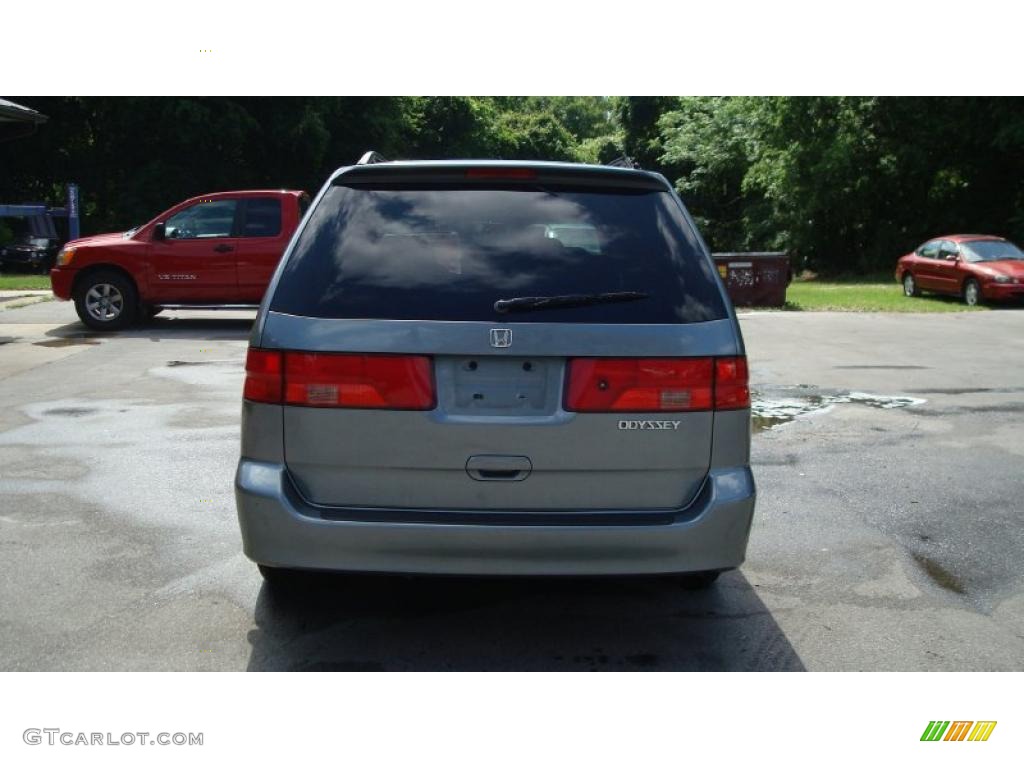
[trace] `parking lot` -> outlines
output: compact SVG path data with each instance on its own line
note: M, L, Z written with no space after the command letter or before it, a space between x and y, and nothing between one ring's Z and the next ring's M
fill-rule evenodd
M747 563L706 594L684 592L672 581L657 579L512 580L357 577L318 579L288 602L271 595L241 551L232 495L243 362L252 313L166 313L147 325L109 337L89 334L68 303L49 302L0 311L0 597L0 668L7 670L332 670L478 669L643 670L1021 670L1024 664L1024 310L940 315L751 312L742 316L758 413L752 451L759 496Z

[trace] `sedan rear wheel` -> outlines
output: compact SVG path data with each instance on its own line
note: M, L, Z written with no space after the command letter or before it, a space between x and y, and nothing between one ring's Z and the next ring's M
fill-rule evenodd
M981 303L981 295L980 286L977 280L970 278L965 282L963 293L964 302L969 306L976 306Z
M910 297L919 296L919 290L913 276L910 272L906 272L902 281L903 285L903 289L905 296Z

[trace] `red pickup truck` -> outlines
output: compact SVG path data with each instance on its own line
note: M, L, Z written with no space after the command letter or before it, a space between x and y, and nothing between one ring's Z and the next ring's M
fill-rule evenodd
M163 309L250 308L259 304L283 252L310 202L306 192L285 190L258 190L215 193L188 199L141 226L123 233L101 234L68 242L57 256L56 265L50 272L53 293L61 300L74 300L78 315L88 327L99 330L123 329L138 319L148 319Z

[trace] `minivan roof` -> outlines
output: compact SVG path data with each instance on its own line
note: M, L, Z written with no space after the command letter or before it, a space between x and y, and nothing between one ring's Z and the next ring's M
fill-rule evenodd
M517 182L574 180L586 183L642 187L668 191L672 187L661 174L649 171L613 166L567 162L527 160L461 159L444 160L418 160L377 162L372 164L344 166L336 170L329 179L333 184L344 175L347 180L415 180L441 180L452 181L458 178L467 178L465 172L477 168L494 170L498 175L479 180ZM511 171L528 169L537 172L537 178L500 177L502 169Z

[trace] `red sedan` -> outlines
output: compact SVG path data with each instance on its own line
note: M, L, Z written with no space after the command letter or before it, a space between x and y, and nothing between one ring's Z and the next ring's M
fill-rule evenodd
M930 240L898 260L895 274L897 281L901 282L906 296L917 296L924 291L960 296L969 305L976 305L983 301L1000 301L1024 298L1024 252L1013 243L1000 237L981 235L949 235Z

